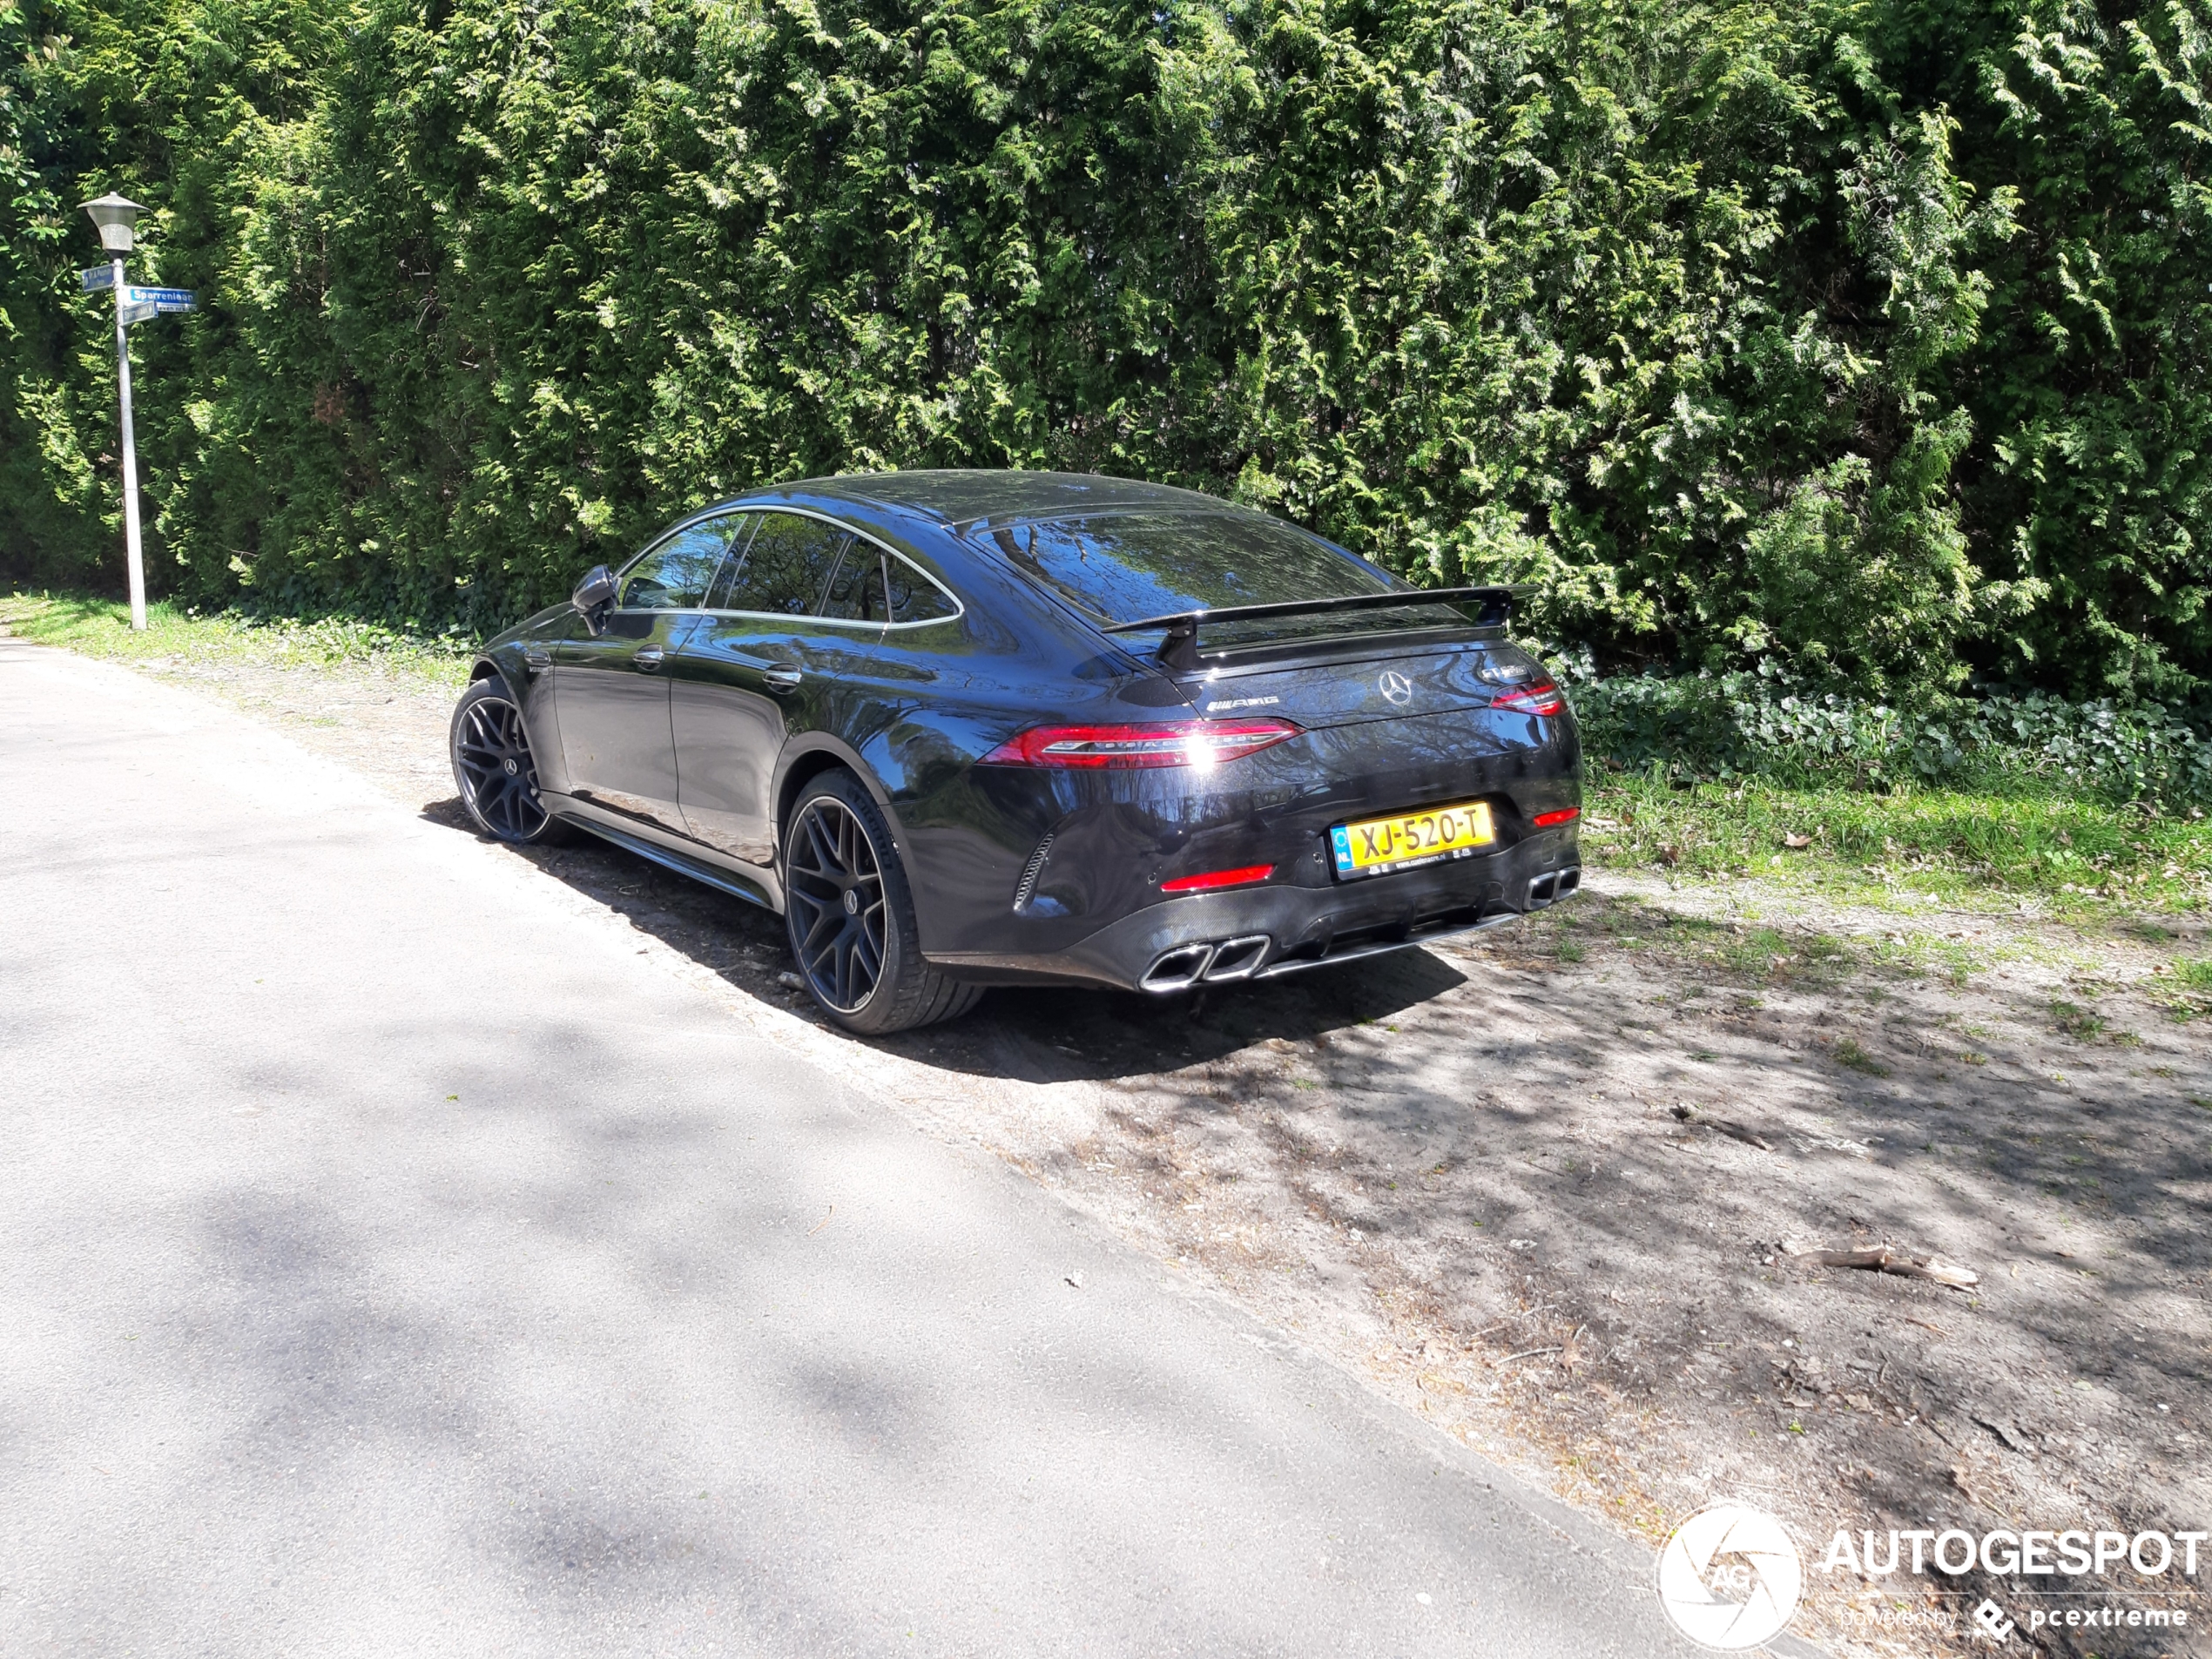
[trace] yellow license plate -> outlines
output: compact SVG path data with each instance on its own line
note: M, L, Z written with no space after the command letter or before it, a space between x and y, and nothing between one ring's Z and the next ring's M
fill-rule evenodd
M1330 833L1336 869L1340 877L1372 875L1445 860L1469 856L1495 841L1491 813L1487 803L1477 801L1351 823L1332 828Z

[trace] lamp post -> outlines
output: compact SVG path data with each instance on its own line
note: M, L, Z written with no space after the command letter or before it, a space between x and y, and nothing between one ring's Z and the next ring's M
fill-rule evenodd
M121 448L131 625L134 631L145 631L147 625L127 334L129 293L125 280L125 257L134 246L133 224L142 206L113 192L83 206L97 226L104 249L111 254L120 406Z

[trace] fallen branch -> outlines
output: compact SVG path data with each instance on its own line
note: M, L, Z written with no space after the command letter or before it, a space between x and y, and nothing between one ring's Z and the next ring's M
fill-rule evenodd
M1770 1143L1760 1135L1745 1126L1732 1120L1715 1117L1698 1112L1694 1107L1678 1105L1671 1109L1672 1115L1678 1120L1703 1126L1760 1150L1771 1150Z
M1976 1272L1933 1255L1915 1256L1887 1245L1855 1249L1809 1251L1810 1259L1817 1265L1874 1271L1898 1276L1923 1279L1962 1290L1978 1285L1980 1278Z
M1507 1356L1497 1363L1503 1365L1522 1359L1561 1352L1564 1345L1554 1345L1548 1346L1534 1348Z

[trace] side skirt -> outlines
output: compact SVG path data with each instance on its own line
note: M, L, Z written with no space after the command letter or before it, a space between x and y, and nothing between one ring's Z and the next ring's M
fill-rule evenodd
M702 846L624 819L574 797L549 794L543 798L549 811L559 819L651 862L779 914L782 910L780 886L770 873L724 858Z

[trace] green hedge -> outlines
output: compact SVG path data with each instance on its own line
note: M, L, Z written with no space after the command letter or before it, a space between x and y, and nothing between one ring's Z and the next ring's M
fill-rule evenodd
M1806 692L1769 673L1739 671L1714 675L1591 679L1575 685L1571 693L1588 755L1608 771L1653 772L1675 784L1755 778L1794 787L1888 788L1917 784L1968 789L1987 794L2091 799L2167 808L2212 805L2212 735L2182 711L2146 699L2074 704L2045 693L1989 693L1974 698L1929 694L1897 706L1846 694Z
M76 202L116 186L153 206L139 272L201 290L206 312L136 332L157 591L483 625L546 598L689 503L769 480L840 469L938 464L1092 468L1187 483L1273 507L1423 580L1505 577L1537 583L1532 627L1608 666L1787 673L1878 695L1989 673L2084 697L2190 696L2212 661L2212 0L2135 7L2025 0L1763 6L1678 0L1236 0L1190 6L1043 0L0 0L0 559L17 577L111 580L118 556L108 334L73 276L95 247Z

